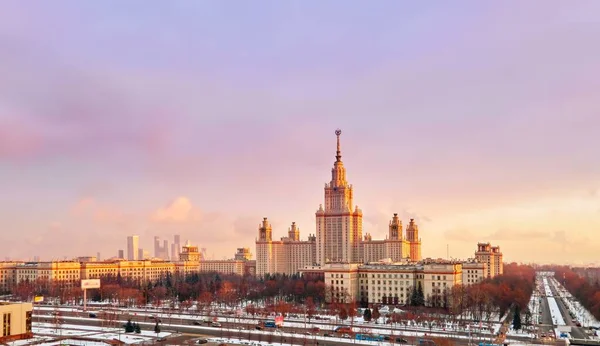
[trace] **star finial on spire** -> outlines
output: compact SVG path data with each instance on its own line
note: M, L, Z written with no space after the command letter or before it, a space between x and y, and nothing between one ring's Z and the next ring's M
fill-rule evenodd
M340 128L336 129L335 133L337 137L337 146L336 157L336 161L339 162L341 161L341 155L340 140L340 136L342 132Z

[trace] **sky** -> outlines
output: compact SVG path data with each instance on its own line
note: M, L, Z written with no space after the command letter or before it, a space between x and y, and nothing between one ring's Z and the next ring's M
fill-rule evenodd
M472 258L478 241L500 245L505 261L584 264L598 261L600 218L600 43L600 1L484 1L257 1L66 1L38 2L6 0L0 6L0 259L56 259L100 253L104 259L126 248L126 235L139 234L141 246L151 251L153 235L172 240L174 233L206 249L209 259L231 258L237 247L254 247L259 222L268 216L276 239L285 235L291 222L299 224L302 239L315 232L315 212L324 198L323 185L330 180L335 154L335 129L340 127L343 159L356 204L364 211L364 232L383 239L393 213L399 213L406 225L411 217L419 223L423 257Z

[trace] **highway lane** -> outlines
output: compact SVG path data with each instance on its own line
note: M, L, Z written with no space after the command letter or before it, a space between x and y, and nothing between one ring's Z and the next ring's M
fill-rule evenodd
M178 318L161 318L161 327L164 330L171 330L183 333L194 332L198 333L200 329L205 334L222 337L234 337L247 339L249 334L254 339L261 337L247 332L254 329L258 320L248 321L243 319L239 321L220 322L223 328L220 329L204 328L208 325L198 326L192 325L192 321ZM76 321L83 324L90 323L96 323L92 325L107 325L108 321L102 321L103 314L99 314L97 319L92 319L89 323L88 314L80 311L74 311L72 312L62 312L61 316L80 317L87 318L79 320L67 319L62 323L72 324ZM129 319L142 325L154 326L155 320L147 316L142 316L134 314L121 314L118 318L122 321ZM303 340L307 340L315 337L313 336L304 334L312 328L292 327L284 327L279 330L288 333L292 333ZM416 337L401 335L402 332L425 332L422 330L413 330L405 328L400 328L391 336L396 337L400 337L412 343L416 342ZM469 333L465 332L451 332L464 338L448 338L457 344L467 344ZM50 315L48 310L48 314L38 315L34 315L37 321L42 321L48 323L53 323L54 317ZM483 341L490 342L490 335L479 335L474 332L471 336L473 341ZM426 332L428 336L432 338L441 337L444 332ZM511 337L511 339L517 339L522 341L531 342L531 339L526 337ZM326 333L332 334L331 329L323 329L317 334L322 336ZM124 324L124 322L114 322L110 325L114 327ZM354 326L356 331L360 331L360 326ZM238 331L229 332L225 329L234 329ZM387 332L381 334L386 336ZM320 341L319 345L324 345ZM334 324L329 327L333 328Z
M554 285L557 283L553 277L552 279L553 283L550 283L550 288L557 302L560 311L566 324L571 327L571 337L578 339L588 339L588 336L584 329L586 328L578 327L573 323L567 307L563 300L559 295L557 290Z

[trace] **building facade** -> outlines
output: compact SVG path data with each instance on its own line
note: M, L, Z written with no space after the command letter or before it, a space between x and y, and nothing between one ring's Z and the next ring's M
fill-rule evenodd
M374 304L384 304L401 305L408 304L414 290L422 290L425 305L432 306L443 306L448 303L448 293L453 286L465 284L463 279L472 280L467 284L473 284L481 281L486 267L484 263L480 263L473 259L465 262L459 261L435 260L427 259L417 263L408 261L400 263L385 262L364 264L348 263L329 263L319 266L307 266L301 270L302 275L314 277L322 277L326 286L326 292L325 297L327 302Z
M474 259L467 262L463 263L463 277L462 279L463 285L470 285L478 283L482 281L488 277L487 263L478 261Z
M238 248L233 259L221 260L206 260L201 258L198 269L201 272L213 272L225 274L246 275L256 275L256 261L250 259L253 257L248 248Z
M294 221L288 229L288 237L283 237L278 241L273 239L272 232L272 228L267 218L263 218L262 222L258 228L258 237L256 241L256 275L262 276L266 274L278 273L291 275L296 274L303 268L308 265L313 265L316 261L316 237L310 234L307 241L300 240L300 230Z
M0 343L3 343L11 341L33 337L32 328L32 312L33 308L32 303L6 303L0 302L0 317L2 324L2 329L0 335Z
M486 277L491 278L503 274L503 256L499 246L493 246L489 243L477 243L477 250L475 253L475 259L479 262L486 264Z
M294 222L290 228L288 236L278 241L273 240L271 225L265 217L259 227L259 235L256 241L257 275L274 274L272 273L295 274L307 265L323 265L327 263L367 263L388 258L397 263L406 259L415 262L421 260L421 241L415 221L411 219L406 229L406 235L403 234L402 223L397 214L394 214L389 224L388 235L385 240L373 240L370 234L363 235L363 213L354 203L354 187L348 183L341 153L340 130L336 130L337 145L335 159L331 173L331 180L324 186L324 204L321 204L316 212L316 234L303 241L299 240L299 232Z

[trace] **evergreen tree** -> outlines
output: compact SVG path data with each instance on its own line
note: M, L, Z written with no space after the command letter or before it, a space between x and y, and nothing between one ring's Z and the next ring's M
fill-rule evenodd
M411 290L409 305L413 306L417 306L418 298L417 290L413 287Z
M525 315L525 324L526 326L530 326L532 323L532 315L529 309L527 309Z
M416 306L423 306L425 303L425 299L423 289L421 282L418 282L418 284L416 296Z
M363 314L363 317L364 321L368 322L371 321L372 317L372 315L371 310L367 308L367 310L366 308Z
M520 330L522 326L521 325L521 319L520 312L520 308L517 306L515 309L514 313L513 322L513 329L518 330Z
M139 324L135 323L134 327L135 331L135 333L140 334L141 332L141 326L140 328Z
M157 334L159 334L161 331L160 327L158 322L157 321L154 328L154 332Z
M381 315L377 307L378 306L375 306L372 313L372 318L375 320L376 324Z
M134 327L131 321L132 320L128 320L125 326L125 331L126 333L130 333L134 332Z

